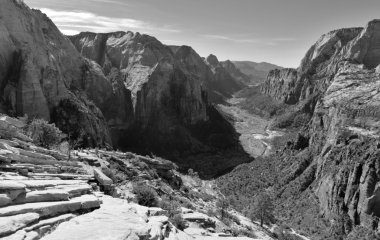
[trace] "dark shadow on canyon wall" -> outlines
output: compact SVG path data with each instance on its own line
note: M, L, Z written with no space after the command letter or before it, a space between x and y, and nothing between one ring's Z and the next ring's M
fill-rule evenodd
M250 162L254 159L245 152L239 141L239 135L235 130L231 123L213 106L209 106L207 109L208 120L200 122L194 125L173 125L171 131L160 129L156 126L157 122L152 120L145 128L137 123L133 124L128 130L111 130L111 134L115 148L124 151L132 151L143 155L158 156L168 159L178 164L180 171L185 172L190 168L199 173L200 177L204 179L210 179L228 172L238 165L244 163Z

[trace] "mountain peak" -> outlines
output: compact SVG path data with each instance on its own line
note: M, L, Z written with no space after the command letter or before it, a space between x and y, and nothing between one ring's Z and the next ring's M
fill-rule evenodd
M219 64L219 60L218 59L215 55L211 54L206 58L206 60L211 66L215 67Z

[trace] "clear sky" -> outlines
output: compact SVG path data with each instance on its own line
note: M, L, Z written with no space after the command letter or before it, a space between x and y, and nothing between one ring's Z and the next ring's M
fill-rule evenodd
M106 32L119 30L146 33L154 36L164 43L172 45L190 45L202 56L206 56L211 53L217 55L220 60L247 60L259 62L264 61L287 67L297 67L306 51L322 34L338 28L364 26L369 21L376 18L380 18L380 0L24 0L31 8L39 8L48 15L65 34L75 34L81 31Z

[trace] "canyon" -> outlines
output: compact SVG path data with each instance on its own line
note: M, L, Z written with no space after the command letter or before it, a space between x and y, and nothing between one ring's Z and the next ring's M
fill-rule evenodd
M372 20L363 28L349 28L334 30L323 35L306 53L298 69L284 68L266 63L221 61L214 55L203 58L191 46L168 46L149 35L123 31L106 33L83 32L77 35L65 36L43 12L30 8L19 0L1 0L0 17L0 217L8 228L0 228L0 236L24 239L64 239L69 230L75 228L79 238L89 237L85 231L90 228L94 233L107 226L114 237L125 236L129 239L200 239L206 233L212 239L232 236L221 232L229 227L217 217L210 217L208 213L217 209L216 202L225 196L233 199L231 205L241 212L249 212L255 196L262 192L268 192L273 196L277 223L288 226L288 232L304 240L296 231L313 239L362 239L369 234L378 235L380 211L379 169L380 103L380 20ZM173 226L162 209L147 208L128 201L135 196L130 185L137 182L147 184L160 193L161 199L174 195L194 204L193 209L180 209L188 227L183 231ZM27 123L22 119L42 118L53 123L65 133L67 141L76 140L79 147L67 156L61 152L38 147L22 132ZM235 210L230 210L234 220L231 225L242 231L251 231L262 239L273 239L279 236L278 229L265 230ZM114 223L120 216L111 214L115 210L126 214L120 221L127 225L133 223L130 229L119 229ZM106 217L110 222L89 226L88 222ZM17 129L17 134L10 138L5 135L7 128ZM199 177L184 174L189 170L198 173ZM50 234L46 234L52 227L59 226Z

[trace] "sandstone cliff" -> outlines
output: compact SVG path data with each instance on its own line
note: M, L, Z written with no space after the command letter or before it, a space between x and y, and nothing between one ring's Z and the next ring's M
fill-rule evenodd
M111 88L111 84L101 74L96 72L96 66L82 58L68 39L64 36L60 32L47 16L37 10L32 10L20 1L10 0L2 0L0 12L0 56L1 60L0 65L0 106L1 111L17 115L22 115L26 114L30 117L41 117L49 120L55 111L67 113L59 115L59 126L65 130L73 124L83 130L82 137L87 139L90 145L102 145L111 144L108 128L100 111L91 101L97 102L94 95L86 95L86 90L92 91L99 84L104 92ZM68 109L62 108L62 101L71 101L71 106L80 116L73 117ZM81 122L76 122L74 118L80 118ZM108 98L109 94L101 97Z
M380 94L379 90L380 74L377 67L380 63L379 48L380 20L373 20L364 28L356 28L336 30L322 36L311 48L307 53L298 69L287 69L271 71L266 82L262 86L261 90L265 93L278 100L289 105L302 106L307 101L310 107L298 108L312 115L311 120L302 133L309 142L302 147L302 151L309 151L312 161L296 162L298 151L287 153L281 157L297 168L297 173L293 175L289 184L282 189L282 196L290 197L290 193L295 194L294 189L297 185L298 192L307 191L308 185L312 188L318 200L321 213L326 217L335 221L343 221L345 234L349 233L354 225L361 225L371 229L377 227L375 218L380 217L380 213L377 206L379 202L378 188L380 176L378 172L379 162L378 158L379 150L378 140L380 135L379 123L380 119L379 107L380 103Z

